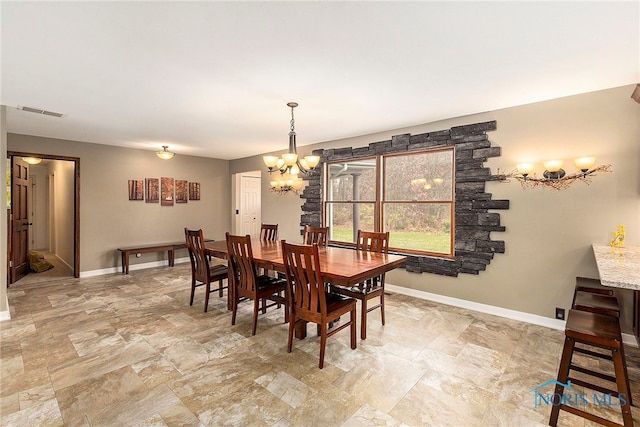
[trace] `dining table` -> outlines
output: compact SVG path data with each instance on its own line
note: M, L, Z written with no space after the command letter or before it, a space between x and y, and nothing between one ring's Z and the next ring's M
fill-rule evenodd
M633 330L636 340L640 340L640 247L634 246L627 246L619 247L607 245L598 245L594 244L592 246L597 266L601 284L608 287L633 290Z
M328 246L320 246L319 251L321 276L325 283L346 286L354 286L365 281L402 266L408 258L402 255L360 251L351 248ZM252 239L253 260L256 267L281 273L285 273L281 241L265 241L258 239ZM227 259L227 248L225 240L205 242L205 251L207 255L218 258ZM296 336L303 339L306 334L306 326L304 330L296 330ZM233 294L229 291L228 308L230 310Z

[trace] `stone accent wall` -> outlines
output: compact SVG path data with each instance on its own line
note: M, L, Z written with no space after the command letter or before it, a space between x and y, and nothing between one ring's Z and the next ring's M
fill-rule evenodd
M381 154L404 152L443 147L455 146L455 234L454 259L428 256L409 255L405 267L407 271L418 273L426 272L456 277L460 273L477 274L487 268L495 253L505 253L505 242L500 240L492 240L491 232L505 232L505 227L500 224L500 214L488 212L492 210L509 209L509 200L492 200L492 195L485 192L485 182L499 179L497 175L492 175L489 168L484 167L484 162L490 157L500 157L501 147L493 147L485 132L496 130L496 121L464 125L448 129L415 135L407 134L393 136L391 140L371 143L368 147L316 150L312 153L321 156L321 163L330 161L349 160ZM318 168L306 177L308 184L300 197L305 200L303 205L300 225L320 226L322 222L322 168Z

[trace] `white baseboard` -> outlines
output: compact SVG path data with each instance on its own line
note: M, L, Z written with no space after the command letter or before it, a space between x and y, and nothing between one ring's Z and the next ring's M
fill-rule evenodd
M504 308L475 302L441 295L413 289L393 285L386 283L385 289L392 292L453 306L493 315L558 330L564 330L565 326L565 321ZM638 348L638 343L634 335L623 333L622 336L624 344Z
M4 311L0 311L0 321L10 320L11 318L10 311L8 310ZM5 292L5 297L4 301L5 305L7 308L9 307L7 294Z
M121 266L116 266L103 269L94 270L82 272L80 274L80 278L84 278L116 273L120 273L122 270ZM168 266L168 260L164 260L160 261L156 261L144 263L136 264L130 264L129 271L141 270L144 269L164 266ZM189 262L189 257L184 257L182 258L177 258L174 260L174 264L179 264Z
M493 315L558 330L564 330L565 326L565 321L518 311L476 302L441 295L413 289L394 285L386 283L385 287L388 291L457 307ZM121 272L121 266L103 269L81 272L79 277L83 278L115 273ZM167 260L130 265L130 271L169 265ZM638 343L634 335L623 333L622 335L624 343L631 346L638 347ZM190 262L188 257L175 259L175 264Z

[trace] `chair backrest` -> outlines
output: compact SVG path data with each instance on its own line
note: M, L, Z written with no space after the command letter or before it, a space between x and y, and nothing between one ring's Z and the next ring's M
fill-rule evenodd
M327 312L324 283L321 276L320 263L317 244L310 245L298 245L288 243L282 239L282 251L291 306L298 316L311 321L319 322L321 314L326 316Z
M307 245L317 244L319 246L327 246L328 240L329 231L329 227L314 227L306 225L304 231L303 243Z
M388 253L389 241L389 232L370 232L359 230L358 229L356 245L356 250L373 252L384 253Z
M192 270L192 274L195 279L199 281L206 282L209 277L209 264L206 257L204 245L204 238L202 229L196 230L190 230L186 227L184 228L185 234L185 243L189 254Z
M260 240L265 241L277 241L278 237L278 224L261 224Z
M238 295L255 299L257 278L256 269L253 260L253 255L250 235L242 236L232 235L227 231L226 238L229 266L233 280L234 285Z

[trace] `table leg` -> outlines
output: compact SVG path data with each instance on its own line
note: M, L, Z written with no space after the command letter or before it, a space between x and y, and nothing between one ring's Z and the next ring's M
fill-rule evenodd
M175 255L174 250L172 249L168 251L169 262L169 266L172 267L174 267Z
M121 261L122 267L122 273L125 274L129 274L129 252L127 251L122 251Z

